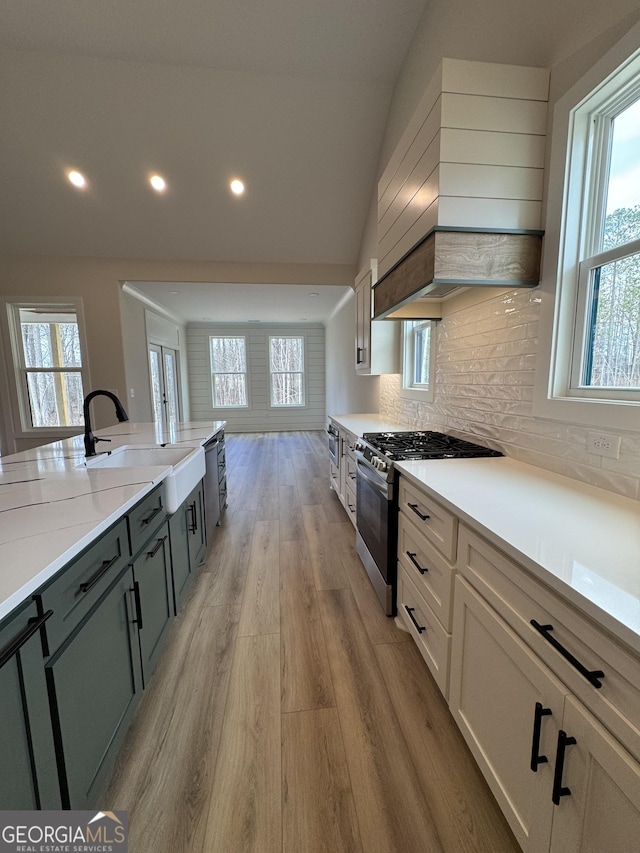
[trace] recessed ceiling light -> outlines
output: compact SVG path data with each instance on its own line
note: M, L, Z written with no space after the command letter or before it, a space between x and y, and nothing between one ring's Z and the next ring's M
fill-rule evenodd
M316 297L320 295L319 294L318 292L310 292L308 295L312 297Z
M244 182L238 179L233 179L230 183L230 188L232 192L236 195L241 195L245 192L245 187Z
M173 294L174 295L179 294L179 291L171 290L173 291L169 291L169 294Z
M158 192L163 192L166 188L166 181L159 175L155 174L150 177L149 181L154 190Z
M81 173L76 170L70 170L67 174L68 179L72 184L78 188L83 188L86 184L86 179Z

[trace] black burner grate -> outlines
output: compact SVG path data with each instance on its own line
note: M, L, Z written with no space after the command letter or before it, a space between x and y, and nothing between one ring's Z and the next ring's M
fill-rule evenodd
M431 431L410 431L395 433L368 433L363 435L363 439L374 448L392 460L459 458L490 457L502 456L501 452L449 435Z

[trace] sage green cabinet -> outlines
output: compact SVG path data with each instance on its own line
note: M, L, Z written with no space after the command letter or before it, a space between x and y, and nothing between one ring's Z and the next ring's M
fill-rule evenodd
M203 563L206 555L206 537L204 519L204 495L202 482L193 491L169 521L174 604L176 614L194 572L197 567Z
M53 736L47 696L41 632L46 617L39 617L35 604L30 604L0 624L0 768L0 810L59 809L61 804Z
M97 797L107 777L142 690L142 678L138 629L139 614L137 610L133 571L128 565L100 600L46 664L46 672L54 731L58 748L58 760L63 808L83 809L95 806Z
M173 591L169 542L169 527L166 521L145 545L132 564L134 583L133 588L137 610L137 621L143 679L145 687L154 670L162 647L162 642L174 611Z

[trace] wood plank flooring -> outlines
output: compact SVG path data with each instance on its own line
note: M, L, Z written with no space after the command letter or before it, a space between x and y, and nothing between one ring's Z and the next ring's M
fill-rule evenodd
M228 510L185 604L170 630L165 653L141 702L99 808L128 809L131 853L441 853L517 853L519 848L464 743L442 697L410 637L384 615L355 550L354 529L329 484L328 459L324 434L291 432L227 436Z

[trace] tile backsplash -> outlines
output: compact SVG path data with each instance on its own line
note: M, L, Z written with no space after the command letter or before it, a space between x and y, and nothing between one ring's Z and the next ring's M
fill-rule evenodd
M613 460L587 453L587 427L533 417L533 401L540 300L535 290L513 290L451 314L436 325L436 379L434 403L419 402L403 396L400 375L385 375L380 380L380 413L413 429L434 429L474 440L500 450L506 455L633 498L640 498L640 431L632 433L606 429L607 433L622 436L620 458Z

